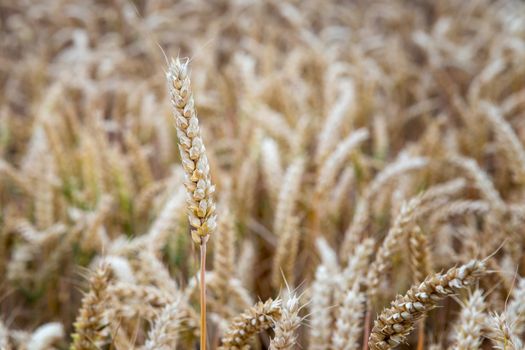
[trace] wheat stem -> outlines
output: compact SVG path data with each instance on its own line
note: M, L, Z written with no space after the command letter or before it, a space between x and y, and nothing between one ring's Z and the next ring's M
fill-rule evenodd
M200 319L200 327L201 331L200 338L201 350L206 350L206 340L207 335L206 328L206 281L205 277L206 255L206 243L205 241L200 244L200 259L201 263L200 266L200 279L201 283L200 294L200 306L201 310Z

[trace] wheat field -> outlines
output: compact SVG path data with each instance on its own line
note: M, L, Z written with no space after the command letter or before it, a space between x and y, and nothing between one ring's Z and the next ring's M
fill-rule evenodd
M524 349L525 332L525 2L517 0L347 0L179 0L0 0L0 350L198 350L371 350L404 349L431 350Z

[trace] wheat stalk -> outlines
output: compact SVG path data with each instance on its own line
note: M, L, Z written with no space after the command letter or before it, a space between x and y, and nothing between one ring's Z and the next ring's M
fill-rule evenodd
M200 245L200 270L201 292L200 300L201 310L201 349L206 350L206 290L205 277L206 255L206 244L209 237L216 227L215 203L212 197L215 190L211 180L207 155L201 136L199 125L191 89L188 65L189 61L183 62L179 58L171 61L167 74L168 87L174 112L175 122L179 144L179 149L182 163L185 174L185 185L187 192L187 203L189 220L192 227L191 236L194 242Z

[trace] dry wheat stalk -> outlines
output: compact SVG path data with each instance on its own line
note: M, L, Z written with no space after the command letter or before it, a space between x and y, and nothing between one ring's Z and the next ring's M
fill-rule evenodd
M482 342L482 334L484 326L484 320L486 316L484 313L486 307L482 290L476 289L469 297L467 301L462 304L462 308L459 316L455 323L453 330L452 337L453 344L450 349L453 350L479 350Z
M245 350L249 348L248 342L252 336L271 327L277 321L282 317L282 307L280 299L269 299L265 302L259 302L254 306L245 311L240 315L234 318L231 322L222 339L222 345L218 348L221 350Z
M371 350L385 350L394 348L406 341L406 337L414 329L414 323L430 310L436 307L438 302L442 299L474 283L481 275L484 271L486 264L482 261L473 260L462 266L452 268L443 274L437 274L429 276L420 284L415 285L403 296L399 296L392 302L390 307L384 310L375 321L369 340L369 346Z

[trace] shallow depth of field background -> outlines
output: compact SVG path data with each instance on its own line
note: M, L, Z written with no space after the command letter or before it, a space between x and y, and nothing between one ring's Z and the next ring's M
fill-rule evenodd
M278 316L250 342L252 349L361 349L366 309L371 323L391 301L430 274L490 256L484 276L472 285L444 301L421 322L400 349L427 349L518 349L525 330L525 213L525 2L516 0L494 1L483 0L403 1L244 0L190 1L0 0L0 349L69 349L83 311L90 313L90 344L71 349L147 349L160 313L175 301L180 304L160 333L167 336L165 349L198 349L198 248L191 242L173 112L167 92L166 72L170 58L190 59L192 89L216 193L218 228L208 241L208 348L217 350L233 319L259 300L278 299L285 311L287 299L298 298L293 343L288 347L269 346L279 327ZM108 269L97 305L82 309L82 297L93 290L93 273L101 265ZM494 331L485 322L493 312L503 317L509 339L495 340ZM355 295L358 305L344 299L351 290ZM476 341L457 346L469 336Z

